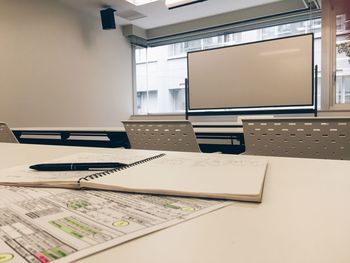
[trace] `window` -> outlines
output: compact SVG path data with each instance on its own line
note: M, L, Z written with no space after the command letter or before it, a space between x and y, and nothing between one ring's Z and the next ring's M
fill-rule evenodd
M336 92L335 101L336 104L350 104L350 26L346 25L350 22L346 20L346 14L341 14L336 17L336 77L335 94Z
M323 0L322 5L323 29L325 36L323 43L323 59L324 61L322 70L324 75L322 81L324 89L323 91L325 95L322 102L325 110L350 110L350 16L349 1L337 0Z
M144 114L148 112L152 113L153 112L157 112L157 91L140 91L142 92L137 92L137 110L139 114Z
M168 45L168 57L175 57L182 56L186 56L186 53L184 47L184 43L182 42L183 43L178 43L170 45Z
M135 59L136 63L143 63L147 62L147 49L143 48L139 48L135 49Z
M315 62L319 67L318 77L319 89L321 85L321 57L321 19L316 19L309 21L304 21L239 32L220 35L208 38L199 39L155 47L149 48L135 48L135 60L136 98L135 114L164 113L177 113L185 111L185 88L184 83L187 76L187 52L207 49L239 44L306 33L311 32L315 32ZM320 100L320 92L318 92L318 97ZM344 78L345 82L350 80ZM141 60L145 57L146 61Z
M203 39L203 49L206 49L219 47L223 46L224 43L225 45L225 39L223 35L221 36L214 37Z
M184 49L186 53L189 52L203 49L202 46L202 40L193 40L185 42L184 43Z
M177 89L171 89L169 90L171 98L172 105L172 111L175 112L183 112L183 111L185 107L185 93L184 95L185 90L184 88L181 88Z

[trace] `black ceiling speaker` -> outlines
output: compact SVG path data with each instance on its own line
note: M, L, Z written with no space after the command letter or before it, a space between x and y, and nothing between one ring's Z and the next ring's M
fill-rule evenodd
M101 10L100 11L102 26L103 30L115 29L116 27L114 13L116 10L112 8L109 7Z

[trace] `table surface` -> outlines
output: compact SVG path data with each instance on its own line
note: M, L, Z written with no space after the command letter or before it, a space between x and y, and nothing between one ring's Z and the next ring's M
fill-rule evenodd
M268 263L277 262L315 262L319 263L326 262L350 262L350 252L349 248L350 240L350 161L253 156L268 160L268 166L262 204L236 202L225 208L148 235L107 250L81 260L79 262L91 263L100 262L111 262L113 258L123 263L132 262L231 262L264 262ZM114 149L98 148L11 144L0 143L0 168L4 168L22 164L40 162L74 153L85 152L113 153ZM190 153L182 155L190 158Z

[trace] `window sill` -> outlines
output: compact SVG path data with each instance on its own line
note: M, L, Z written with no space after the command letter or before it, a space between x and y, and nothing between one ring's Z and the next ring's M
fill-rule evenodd
M146 64L151 63L155 63L159 61L155 60L152 60L150 61L146 61L136 62L136 65Z
M350 112L350 104L346 104L344 105L338 105L330 107L330 109L326 110L318 110L319 113L324 113L341 112Z
M144 117L155 118L156 120L158 116L159 117L162 117L164 120L164 117L170 116L171 118L178 119L184 119L185 115L185 113L173 112L175 113L151 113L139 114L135 114L130 116L130 119ZM159 119L161 118L158 118Z
M318 114L319 117L350 117L350 110L346 110L340 111L342 110L338 110L336 111L319 111Z

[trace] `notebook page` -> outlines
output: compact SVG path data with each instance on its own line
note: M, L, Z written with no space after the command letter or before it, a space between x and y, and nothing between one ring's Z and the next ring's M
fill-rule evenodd
M225 198L223 197L232 197L253 196L255 200L261 195L267 164L265 160L259 160L245 156L241 156L218 154L187 154L171 152L160 158L119 171L115 173L86 182L81 182L81 186L93 187L97 187L101 189L120 190L135 190L140 192L170 194L182 193L186 195L191 194L194 196Z
M69 187L69 185L74 185L78 187L77 181L81 178L96 173L96 171L38 171L28 168L32 164L28 164L0 170L0 184L7 185L37 186ZM89 162L117 162L129 164L152 156L156 154L155 152L136 150L131 151L119 149L115 154L101 154L85 152L67 156L42 163L66 163Z

